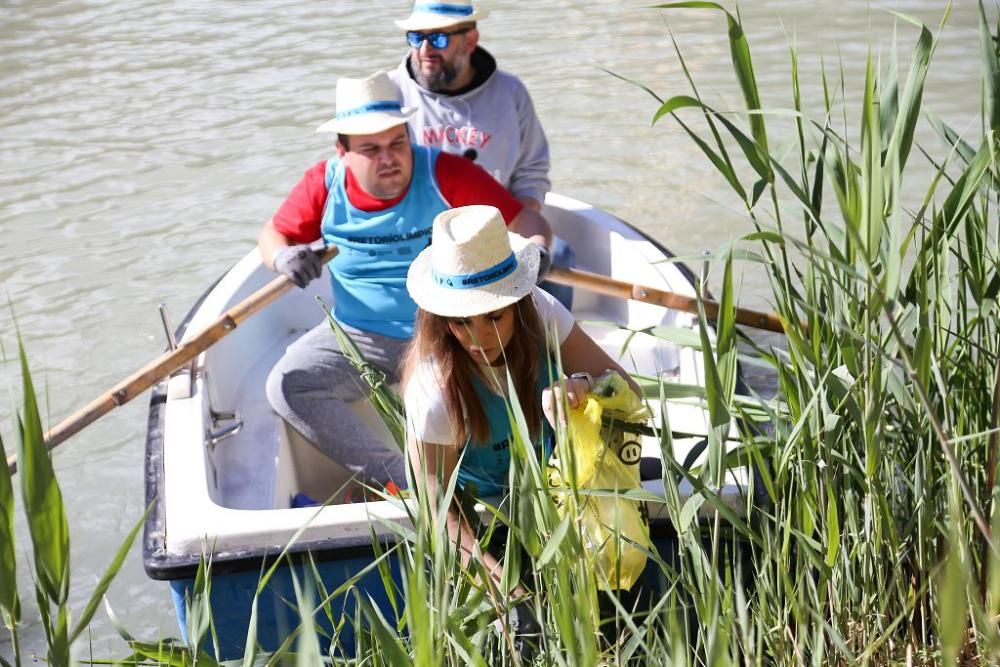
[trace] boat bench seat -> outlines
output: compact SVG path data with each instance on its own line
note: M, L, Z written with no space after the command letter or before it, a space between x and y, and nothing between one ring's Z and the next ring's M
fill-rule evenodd
M278 422L278 434L279 442L277 479L275 497L276 506L281 508L290 507L297 494L302 494L320 503L330 502L339 503L344 498L360 491L362 486L353 473L324 454L276 413L273 418ZM387 442L392 442L391 436L374 409L366 400L358 400L352 406L353 410L377 433ZM393 388L398 391L398 386Z

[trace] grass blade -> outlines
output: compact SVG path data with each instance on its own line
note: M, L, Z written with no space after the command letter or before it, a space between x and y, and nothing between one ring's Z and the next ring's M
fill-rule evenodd
M377 607L366 597L356 592L357 603L368 623L376 639L384 663L390 667L408 667L412 664L403 644Z
M22 497L33 548L37 581L48 600L57 605L65 604L68 597L69 583L69 532L61 493L45 443L36 397L23 343L19 340L23 394L24 413L20 422L18 455Z
M0 473L0 611L5 625L13 634L20 622L20 603L16 578L16 559L14 525L14 499L10 471L5 465ZM6 453L2 438L0 436L0 456L6 461Z
M722 6L714 2L705 2L692 1L669 3L654 5L653 8L664 9L693 8L721 10L726 15L731 59L747 107L750 112L749 119L753 136L762 154L766 155L769 151L765 123L762 115L758 114L761 108L759 94L748 43L740 21Z
M979 29L981 60L985 91L985 116L988 121L988 128L995 132L1000 130L1000 61L995 40L990 30L982 0L978 1L979 16Z

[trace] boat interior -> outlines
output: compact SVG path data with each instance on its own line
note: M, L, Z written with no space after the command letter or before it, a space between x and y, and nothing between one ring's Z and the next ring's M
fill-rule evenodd
M276 415L265 398L265 378L288 344L325 318L322 303L331 304L329 280L320 278L304 290L294 288L202 355L192 370L169 380L164 439L164 468L167 495L174 494L173 502L167 503L168 548L186 548L224 530L272 533L276 542L293 529L294 519L284 526L273 511L299 507L302 512L318 512L308 501L336 505L357 494L358 483L345 468L326 457ZM696 332L696 320L690 315L642 303L597 294L577 288L574 292L574 316L595 340L627 369L683 385L703 385L701 352L633 331L668 326ZM690 295L694 290L682 272L665 258L663 251L630 226L577 201L551 194L544 214L558 234L575 249L577 268ZM196 331L274 277L252 252L222 278L193 314L188 331ZM668 402L671 429L688 434L707 433L707 412L694 400ZM368 401L358 401L353 408L375 429L390 435ZM695 435L675 439L675 457L680 461L703 437ZM661 457L659 438L644 437L642 457ZM662 479L645 481L643 485L662 494ZM343 514L367 524L367 517L355 510ZM385 513L403 521L401 513L385 507ZM734 488L742 488L746 480L732 479ZM193 520L196 525L180 528L178 522ZM205 517L217 513L215 526ZM196 452L190 443L203 442ZM387 505L369 502L361 506Z

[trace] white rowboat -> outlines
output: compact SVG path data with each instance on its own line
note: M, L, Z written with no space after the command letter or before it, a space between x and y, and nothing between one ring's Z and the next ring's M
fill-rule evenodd
M223 658L242 655L250 609L263 561L279 553L297 535L293 551L310 552L336 587L371 562L372 532L388 542L397 538L390 523L410 523L405 509L391 502L332 504L325 507L291 507L297 493L323 501L351 483L348 472L322 455L279 419L265 399L266 375L290 343L325 317L315 297L331 304L329 280L325 276L304 290L294 289L199 356L190 368L155 387L150 407L147 443L147 500L156 502L144 533L144 563L150 577L170 582L184 629L184 594L190 591L200 559L211 558L213 613ZM579 269L694 297L690 273L653 240L617 218L571 198L550 194L543 212L555 230L575 251ZM695 317L653 305L575 290L573 315L597 342L617 359L632 330L671 326L697 334ZM636 335L629 341L623 367L683 385L704 385L702 352L647 335ZM254 249L225 274L196 304L181 327L185 333L196 332L274 277ZM274 649L299 620L280 597L295 600L289 581L276 576L270 584L274 594L258 601L258 641L266 648ZM675 438L675 457L682 462L708 431L708 414L696 399L667 402L672 430L692 436ZM746 473L732 470L720 495L738 512L745 511ZM653 535L672 532L661 504L648 504ZM355 407L375 429L385 430L370 405L360 401ZM660 458L659 439L647 436L642 443L643 457ZM644 488L663 495L663 479L643 481ZM679 488L682 497L692 492L684 481Z

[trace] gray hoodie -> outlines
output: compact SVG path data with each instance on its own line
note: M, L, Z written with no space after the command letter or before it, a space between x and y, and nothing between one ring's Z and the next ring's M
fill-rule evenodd
M435 93L422 88L410 74L408 54L390 76L402 93L404 106L416 107L418 111L408 121L415 143L441 148L446 152L470 157L517 197L530 197L541 202L550 188L548 144L527 89L517 76L497 70L495 59L482 48L477 48L471 57L478 84L457 94Z

